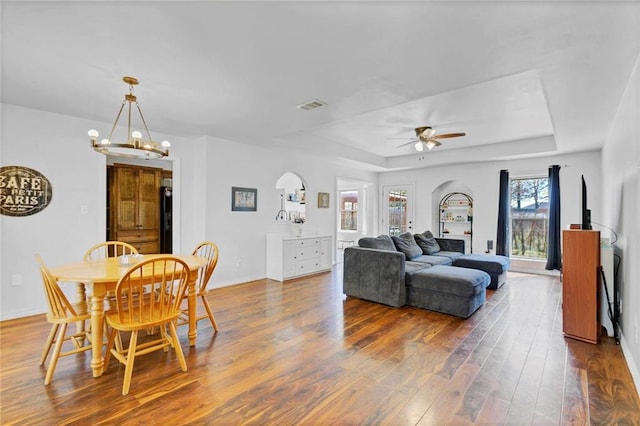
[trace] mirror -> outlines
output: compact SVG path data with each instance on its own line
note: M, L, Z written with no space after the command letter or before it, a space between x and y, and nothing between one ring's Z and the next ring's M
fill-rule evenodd
M300 223L304 223L306 210L306 188L304 182L297 174L290 172L286 172L280 177L276 183L276 188L280 203L280 208L275 217L276 221Z

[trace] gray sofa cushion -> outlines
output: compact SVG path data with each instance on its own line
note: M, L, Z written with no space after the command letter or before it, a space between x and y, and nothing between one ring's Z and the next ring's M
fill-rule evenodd
M456 266L455 264L455 260L464 256L465 256L464 253L459 252L455 251L438 251L434 256L446 257L452 261L454 266Z
M507 256L497 255L469 254L454 260L454 265L456 266L477 269L490 273L500 274L508 270L510 264L510 260Z
M397 251L394 243L392 239L387 235L381 235L377 237L365 237L361 238L358 242L358 246L366 248L376 249L390 251Z
M423 254L423 250L419 247L411 233L406 232L396 236L392 236L391 238L397 250L405 254L407 260L411 260L420 256Z
M417 262L430 265L430 266L441 265L446 265L450 266L453 264L452 259L446 256L432 255L422 255L412 259L412 262Z
M451 266L443 266L439 265L423 270L407 279L406 285L417 288L421 288L461 296L472 296L484 291L490 283L490 277L486 272L478 270Z
M427 263L412 261L405 261L405 276L409 276L421 271L427 268L431 267L431 265Z
M413 235L417 244L425 255L431 255L440 252L440 247L438 243L435 239L431 231L426 231L422 233Z

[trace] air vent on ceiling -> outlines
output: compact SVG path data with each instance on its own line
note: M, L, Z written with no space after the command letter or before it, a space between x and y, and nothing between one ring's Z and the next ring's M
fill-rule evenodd
M310 110L318 108L327 105L327 103L317 99L313 99L297 106L296 108L298 108L304 110Z

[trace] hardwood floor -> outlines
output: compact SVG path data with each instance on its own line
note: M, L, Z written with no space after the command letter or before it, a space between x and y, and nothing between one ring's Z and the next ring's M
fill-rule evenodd
M558 278L511 273L504 288L488 292L486 304L467 320L410 307L394 308L342 296L341 270L336 271L282 283L265 280L210 291L209 298L221 331L215 335L208 321L200 322L196 347L189 347L184 326L179 331L189 371L182 373L174 352L155 352L136 359L130 393L127 397L120 396L124 369L113 359L103 377L92 378L89 353L60 359L51 385L43 386L45 369L36 365L49 328L43 315L0 323L1 343L1 395L0 424L14 424L234 424L323 425L385 424L390 425L467 424L640 424L640 401L619 346L606 336L598 346L562 338L561 289Z

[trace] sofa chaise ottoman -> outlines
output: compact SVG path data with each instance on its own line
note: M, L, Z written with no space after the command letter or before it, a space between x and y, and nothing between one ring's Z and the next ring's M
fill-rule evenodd
M496 290L506 283L507 271L510 265L510 260L508 257L499 255L475 254L467 254L453 260L453 266L476 269L486 272L491 276L491 282L488 288Z
M484 304L486 297L486 289L491 281L489 274L480 270L451 266L435 265L408 275L406 281L406 296L408 305L439 312L464 318L468 318L480 307Z

